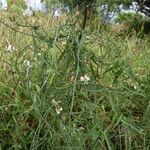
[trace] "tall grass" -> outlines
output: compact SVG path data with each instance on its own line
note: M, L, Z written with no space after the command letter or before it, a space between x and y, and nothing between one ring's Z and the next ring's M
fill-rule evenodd
M9 19L9 14L3 12L0 15L1 20L0 27L0 34L1 38L0 43L0 121L0 149L30 149L34 150L51 149L96 149L110 150L114 149L125 150L137 149L142 150L148 150L150 147L150 114L150 79L149 74L150 68L149 64L150 58L150 47L148 35L142 38L138 38L134 33L123 37L118 34L104 28L102 24L98 22L93 23L96 27L91 29L88 25L82 32L75 20L79 18L69 16L59 19L48 16L37 15L34 17L25 17L19 16ZM13 45L9 51L8 47L9 45ZM81 31L83 35L79 41Z

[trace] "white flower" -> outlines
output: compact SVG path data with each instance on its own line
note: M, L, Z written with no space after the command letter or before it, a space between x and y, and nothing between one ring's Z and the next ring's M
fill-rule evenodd
M58 106L60 102L61 104L61 101L58 101L58 102L53 99L52 102L52 103L54 106Z
M52 103L55 107L55 110L57 114L60 114L63 109L59 104L62 102L60 101L55 101L53 98Z
M11 52L15 50L15 46L14 48L11 44L9 44L6 49L7 51Z
M23 63L28 67L31 68L29 67L33 67L32 66L29 60L25 60Z
M90 77L87 75L82 76L80 77L80 81L86 83L84 84L88 84L89 80L90 82Z
M84 130L86 129L83 127L79 127L79 129L83 131Z
M38 53L38 56L41 56L41 53Z
M137 86L135 84L134 87L135 91L137 88Z
M86 75L83 77L87 80L85 81L90 81L90 77L87 75Z
M32 65L31 64L29 60L25 60L23 63L25 64L26 68L26 78L27 78L29 74L29 70L34 66Z
M60 114L60 112L64 109L62 107L58 106L55 108L56 113L59 114Z

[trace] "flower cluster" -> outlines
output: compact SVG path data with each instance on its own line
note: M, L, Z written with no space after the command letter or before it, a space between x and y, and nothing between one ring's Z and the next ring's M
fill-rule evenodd
M52 103L55 108L56 113L59 114L60 114L63 109L60 105L61 101L55 101L53 98Z

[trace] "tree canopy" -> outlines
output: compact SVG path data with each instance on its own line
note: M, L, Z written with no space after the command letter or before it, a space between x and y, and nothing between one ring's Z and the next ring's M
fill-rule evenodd
M81 0L83 1L79 0L59 0L55 1L51 0L46 0L47 4L53 4L57 5L61 3L62 4L65 6L66 6L71 10L77 7L81 9L86 6L91 5L89 6L93 5L98 6L107 5L107 6L110 11L114 10L112 11L119 11L119 6L122 5L127 8L132 5L133 2L136 2L140 12L144 13L145 15L150 16L150 0Z

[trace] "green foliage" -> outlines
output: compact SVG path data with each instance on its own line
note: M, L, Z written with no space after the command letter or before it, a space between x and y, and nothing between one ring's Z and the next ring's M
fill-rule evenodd
M27 7L27 6L24 0L8 0L8 9L12 11L13 12L17 13L18 14L22 14Z
M18 14L22 14L24 10L24 9L19 6L15 5L12 5L11 7L12 11Z
M23 17L19 15L15 16L15 20L10 21L10 12L1 12L0 23L1 38L0 43L0 126L0 149L4 149L28 150L43 149L47 150L56 149L79 149L83 150L100 149L104 150L121 149L145 149L149 149L150 141L150 135L149 131L150 125L150 56L150 41L148 36L141 39L136 35L126 36L126 34L121 37L111 33L110 30L106 30L105 25L98 22L91 23L97 25L97 28L91 28L90 20L81 30L80 23L84 23L84 18L69 14L56 18L52 16L38 13L36 16Z

